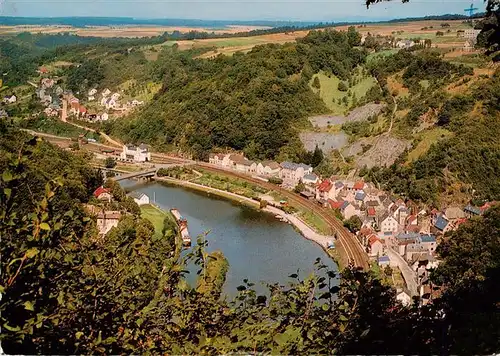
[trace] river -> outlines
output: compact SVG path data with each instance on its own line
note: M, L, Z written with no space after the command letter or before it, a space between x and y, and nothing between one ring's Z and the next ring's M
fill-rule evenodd
M299 276L305 277L314 271L314 262L318 257L333 270L337 270L337 266L318 245L304 238L289 224L279 221L273 216L219 197L205 193L159 183L150 183L136 186L133 189L145 193L163 209L167 210L173 207L177 208L187 220L190 233L195 244L197 235L207 232L208 251L221 250L228 260L230 265L226 280L225 289L226 294L234 295L237 287L246 278L255 283L257 291L263 292L262 282L277 282L284 284L291 280L288 276L298 271ZM191 276L195 275L195 267L190 265ZM124 187L129 187L132 182L123 182ZM187 279L193 281L194 277Z

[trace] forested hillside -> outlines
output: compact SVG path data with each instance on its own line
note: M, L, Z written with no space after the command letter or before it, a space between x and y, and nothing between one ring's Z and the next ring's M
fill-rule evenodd
M408 151L404 152L395 164L387 168L375 167L367 173L367 177L388 189L414 200L437 204L438 200L453 201L453 196L458 193L478 201L500 200L500 142L498 138L500 134L500 70L496 70L492 77L484 76L475 76L472 68L452 65L432 56L416 56L403 51L379 63L372 64L372 72L378 76L380 82L385 84L386 94L396 96L396 102L403 115L396 119L395 128L397 133L404 136L438 129L449 134L435 143L415 160L407 162ZM411 93L408 97L398 98L396 93L389 93L386 84L388 76L400 72L401 80ZM420 142L415 140L415 146Z
M125 212L118 225L102 240L96 238L92 220L82 209L82 202L93 202L90 193L100 182L95 171L79 157L0 125L0 230L2 234L0 291L2 295L0 303L2 331L0 338L4 352L14 354L164 354L225 354L229 353L330 354L438 354L483 354L498 351L500 323L498 281L500 254L500 207L493 207L482 217L474 218L447 237L437 251L444 259L432 278L434 290L443 289L440 297L434 296L432 305L405 308L395 300L395 291L384 285L372 275L348 268L342 272L340 286L334 286L335 275L317 261L318 275L301 281L292 273L290 286L271 285L267 296L255 294L252 281L243 281L234 300L219 298L226 268L222 254L206 255L203 242L183 258L167 223L161 238L155 238L152 224L140 218L134 208L119 207ZM200 272L196 286L190 286L185 279L185 263L197 263ZM113 195L120 205L123 192L118 185L110 183Z
M307 125L306 116L326 112L326 107L307 85L313 74L321 70L332 73L344 79L349 79L352 69L365 61L365 52L353 47L359 43L360 37L353 29L347 33L330 30L312 32L297 43L257 46L249 54L236 54L232 57L220 56L212 60L200 60L174 50L162 52L157 70L163 78L163 88L151 104L131 120L117 122L112 132L126 140L148 142L162 149L177 147L183 150L193 152L197 158L204 158L211 149L218 147L242 150L252 159L278 158L295 160L304 151L298 137L298 128Z

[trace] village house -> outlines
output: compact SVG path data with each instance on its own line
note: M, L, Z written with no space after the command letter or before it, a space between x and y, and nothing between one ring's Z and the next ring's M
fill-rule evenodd
M401 41L397 41L395 45L396 48L407 49L408 49L414 46L415 44L415 42L410 40L399 40Z
M398 231L399 227L398 221L392 216L388 213L384 213L380 218L379 221L379 227L381 232L394 232Z
M448 220L447 220L443 214L439 213L440 214L436 214L433 218L433 227L443 234L448 231L451 227Z
M110 95L111 93L111 91L107 88L103 90L102 95L104 97L106 97Z
M150 200L149 196L144 193L135 191L134 191L128 194L130 195L139 206L143 205L150 204Z
M9 115L5 109L0 109L0 118L8 118L9 116Z
M144 101L139 101L135 99L131 101L130 105L133 107L139 106L144 104Z
M329 180L328 179L324 180L317 186L316 191L316 199L319 201L324 201L333 200L336 196L335 187L333 183Z
M471 205L468 205L464 207L464 213L465 213L467 218L472 218L472 217L481 215L481 209L477 207L475 207Z
M247 159L243 157L243 159L241 160L237 160L233 161L234 163L234 169L243 173L255 173L257 164L253 161Z
M16 102L17 100L17 99L16 95L13 94L11 95L4 96L3 101L3 103L7 104L11 104Z
M463 43L462 50L465 52L470 52L474 51L475 47L476 44L474 40L471 39L467 39L464 44Z
M147 162L151 161L151 154L147 145L143 144L136 146L132 144L123 145L123 149L120 155L120 158L125 161L143 162Z
M88 101L93 101L95 100L95 96L97 93L97 89L93 88L94 89L89 90L88 95Z
M319 179L319 178L316 174L312 173L310 174L305 174L302 180L304 184L309 185L314 185L318 183Z
M398 289L397 291L396 300L398 300L404 306L410 306L412 302L412 299L409 292L404 290Z
M301 163L299 164L284 161L281 164L280 178L284 179L288 179L297 182L303 179L304 175L312 173L312 167Z
M277 162L271 161L262 161L264 162L259 162L256 167L256 174L264 176L275 177L279 176L279 173L281 169L281 167Z
M469 29L471 28L464 30L463 35L463 37L467 39L471 39L476 40L478 36L481 31L482 30L476 29Z
M48 107L44 109L44 114L48 116L49 117L55 117L59 115L59 111L53 108L49 107Z
M389 256L380 256L382 257L378 257L377 262L380 267L390 266L391 261L390 260Z
M110 190L101 186L96 189L93 194L96 199L103 201L111 202L112 198L112 196Z
M373 234L368 237L368 242L367 246L368 252L369 257L378 257L383 255L384 251L384 246L381 240L374 234Z
M224 154L218 154L210 153L209 156L209 163L212 164L222 166L224 161L224 158L230 155Z
M40 83L42 88L44 89L48 89L53 87L55 83L53 79L47 78L43 78Z
M360 211L352 204L347 201L344 201L340 207L340 210L344 219L348 219L356 215L360 215Z
M421 235L418 233L399 233L393 238L395 239L390 239L391 244L396 248L396 252L398 252L400 256L405 256L406 252L406 248L407 246L412 244L416 244L418 239Z
M97 214L97 226L100 236L105 236L113 227L117 227L122 214L118 211L103 211Z

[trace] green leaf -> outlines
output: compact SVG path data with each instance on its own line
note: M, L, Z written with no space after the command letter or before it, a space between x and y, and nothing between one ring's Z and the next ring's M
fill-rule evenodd
M343 315L340 315L340 321L346 321L349 319Z
M9 331L14 332L20 331L22 329L18 326L16 327L12 327L10 326L6 323L2 326Z
M329 309L329 305L325 304L324 305L323 303L322 308L324 311L328 311Z
M2 179L4 182L8 182L12 180L13 179L12 174L9 170L4 170L2 175Z
M25 308L25 309L30 311L34 311L34 305L31 301L27 301L23 304Z
M76 333L75 336L77 340L81 338L84 334L84 333L80 331Z
M3 191L7 198L8 199L9 199L11 195L11 191L13 191L9 188L4 188L4 190Z
M27 258L32 258L38 254L39 252L37 248L32 248L28 250L27 250L25 254Z
M136 320L136 323L139 327L143 324L144 320L145 319L140 318Z
M41 222L40 227L42 230L50 231L50 227L48 223L42 223Z

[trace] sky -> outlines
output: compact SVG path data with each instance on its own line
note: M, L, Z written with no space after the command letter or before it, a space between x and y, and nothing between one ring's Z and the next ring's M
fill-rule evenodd
M464 8L470 7L471 1L480 11L484 11L484 2L479 0L410 0L410 3L402 4L400 0L395 0L374 5L367 9L362 0L257 0L75 0L0 0L0 16L50 17L77 16L124 17L147 18L170 18L216 20L281 20L304 21L355 21L384 20L396 18L415 17L453 13L464 14Z

